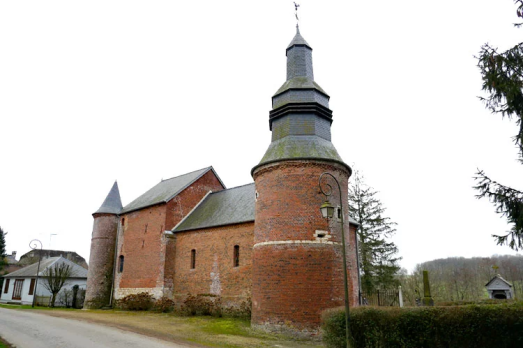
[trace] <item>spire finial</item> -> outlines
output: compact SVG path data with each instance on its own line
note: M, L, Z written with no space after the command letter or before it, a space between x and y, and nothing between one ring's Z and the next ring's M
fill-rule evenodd
M298 14L298 8L301 6L295 2L294 1L295 11L295 15L297 22L299 21ZM298 28L298 23L297 26Z

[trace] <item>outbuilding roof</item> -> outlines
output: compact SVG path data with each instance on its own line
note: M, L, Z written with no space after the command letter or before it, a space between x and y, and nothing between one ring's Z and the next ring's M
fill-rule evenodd
M71 278L87 278L88 271L84 268L62 257L54 257L45 259L40 262L39 276L42 276L47 268L52 267L56 264L65 263L69 265L72 269L72 274ZM36 277L38 268L38 263L35 263L15 271L4 276L5 278L20 277Z
M127 213L147 207L161 203L165 203L169 201L179 194L182 191L209 171L212 171L225 189L225 187L212 166L169 179L163 180L123 208L122 213Z
M492 278L485 286L488 287L491 285L491 287L502 287L504 288L503 284L504 282L507 286L512 287L512 285L499 274L498 274Z
M200 203L180 224L173 229L173 232L178 232L213 227L254 221L255 188L253 183L209 194Z

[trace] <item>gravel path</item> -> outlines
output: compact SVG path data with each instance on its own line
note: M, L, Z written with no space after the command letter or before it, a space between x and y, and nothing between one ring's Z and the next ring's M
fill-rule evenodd
M0 308L0 336L18 348L136 348L188 348L188 346L168 342L111 327L80 321L48 316L27 311L20 311Z

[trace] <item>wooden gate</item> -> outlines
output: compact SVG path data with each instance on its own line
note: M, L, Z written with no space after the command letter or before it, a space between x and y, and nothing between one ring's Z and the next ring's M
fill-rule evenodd
M16 279L14 285L13 293L12 298L14 300L21 300L21 296L23 285L24 280L22 279Z

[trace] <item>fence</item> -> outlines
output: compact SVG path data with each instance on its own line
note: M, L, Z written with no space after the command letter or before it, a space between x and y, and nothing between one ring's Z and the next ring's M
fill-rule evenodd
M41 306L47 306L49 305L51 300L51 296L36 296L36 300L35 301L36 305Z
M376 291L369 293L361 292L361 305L380 306L394 306L403 307L403 300L402 296L401 287L398 287L398 289L377 289Z

